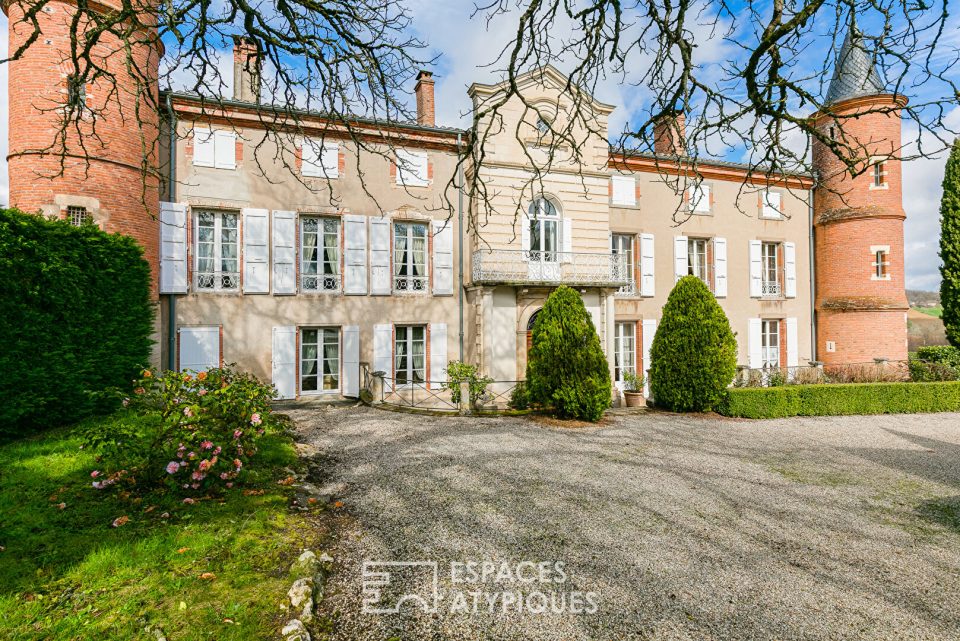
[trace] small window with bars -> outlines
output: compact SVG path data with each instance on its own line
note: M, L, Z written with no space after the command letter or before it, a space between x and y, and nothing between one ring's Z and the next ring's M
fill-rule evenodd
M82 226L93 222L91 215L85 207L79 206L67 206L67 218L73 226Z

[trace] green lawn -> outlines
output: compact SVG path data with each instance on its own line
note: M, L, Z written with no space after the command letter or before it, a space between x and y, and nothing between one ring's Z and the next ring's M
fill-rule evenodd
M941 305L939 305L932 307L919 307L913 308L920 312L934 317L941 318L943 309Z
M159 625L171 641L193 639L276 639L284 618L289 565L304 548L319 548L318 529L310 524L318 515L290 511L290 489L277 484L298 461L289 437L277 433L264 436L244 488L235 488L223 496L186 505L176 498L153 493L139 498L91 488L90 472L96 465L91 454L82 449L74 427L0 445L0 603L0 639L146 639L145 625ZM124 526L112 527L113 520L124 515L130 519ZM249 492L258 487L263 494Z

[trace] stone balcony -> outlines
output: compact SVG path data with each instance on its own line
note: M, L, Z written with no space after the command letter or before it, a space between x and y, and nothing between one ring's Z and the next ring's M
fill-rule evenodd
M625 256L605 253L557 252L543 252L516 250L481 249L474 252L472 264L472 280L474 284L553 285L565 284L572 286L586 286L620 288L629 285L631 281Z

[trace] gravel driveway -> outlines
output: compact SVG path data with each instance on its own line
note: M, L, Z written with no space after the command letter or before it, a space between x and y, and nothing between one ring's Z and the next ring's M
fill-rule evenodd
M570 428L526 418L478 419L416 416L366 408L330 407L292 410L304 453L315 456L338 491L336 566L328 588L319 625L333 639L738 639L960 639L960 415L819 418L748 422L705 416L656 414L611 416L600 426ZM406 602L397 614L362 613L362 564L369 560L438 562L439 598L435 614ZM431 595L429 568L397 568L380 604L396 598L395 590ZM474 577L458 564L489 561L500 576ZM531 571L538 562L546 564L545 579Z

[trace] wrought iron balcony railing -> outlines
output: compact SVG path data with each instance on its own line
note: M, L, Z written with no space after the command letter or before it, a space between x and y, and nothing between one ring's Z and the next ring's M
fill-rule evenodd
M476 250L473 255L472 276L473 282L479 284L553 284L586 285L609 287L622 287L631 284L631 275L627 265L626 256L607 253L544 252L513 250Z

